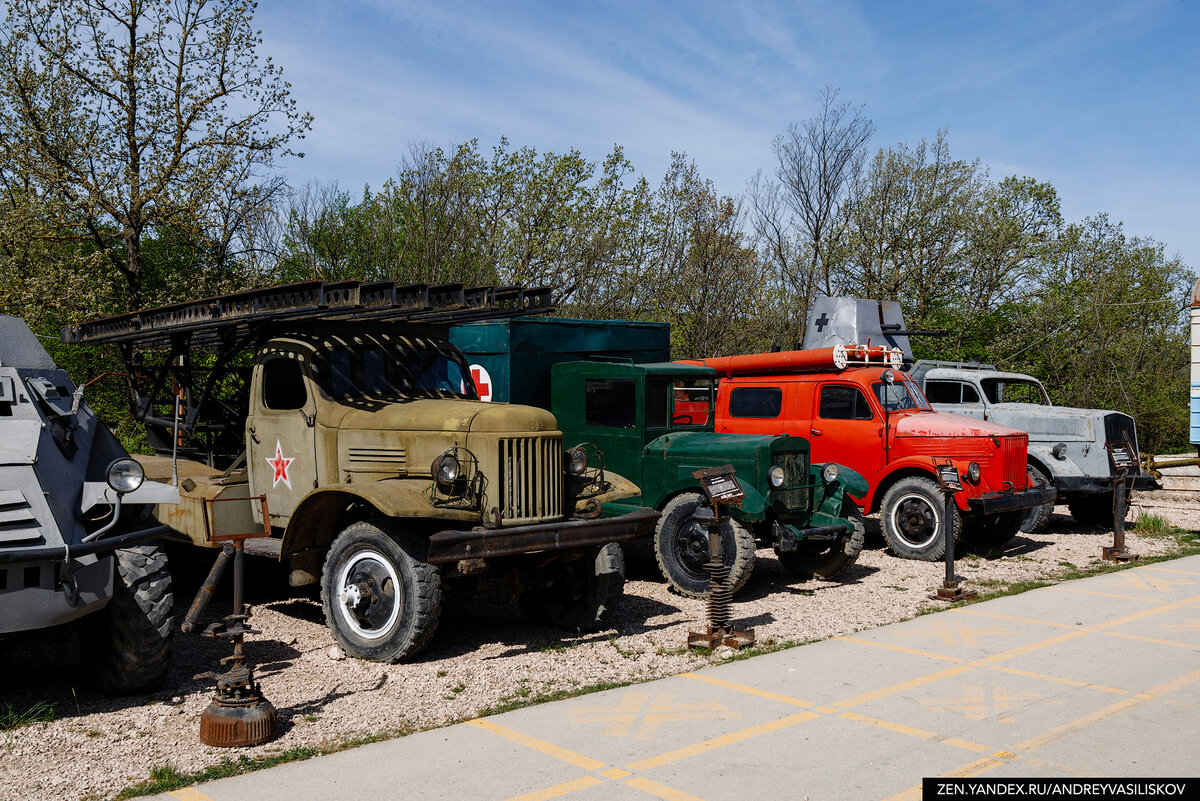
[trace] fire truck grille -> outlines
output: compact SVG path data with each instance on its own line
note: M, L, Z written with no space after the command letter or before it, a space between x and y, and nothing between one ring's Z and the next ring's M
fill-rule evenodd
M512 525L543 521L549 518L561 518L563 505L562 444L558 437L501 438L499 446L500 478L498 492L499 506L503 524Z
M1021 491L1027 488L1027 446L1028 440L1026 434L1015 434L1003 437L1002 452L1002 481L1011 482L1014 490Z
M1117 444L1126 441L1133 447L1135 454L1137 450L1136 427L1133 418L1127 415L1119 413L1111 413L1104 417L1105 436L1106 442Z
M773 460L775 464L783 468L785 476L783 487L794 488L774 492L773 497L789 509L794 510L808 509L810 491L807 486L809 482L807 453L802 452L775 454Z

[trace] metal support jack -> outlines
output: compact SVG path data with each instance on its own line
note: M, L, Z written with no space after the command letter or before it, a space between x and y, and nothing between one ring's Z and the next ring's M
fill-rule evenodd
M255 632L249 628L250 608L244 602L244 540L265 535L264 531L211 538L225 543L180 628L186 633L193 631L214 593L215 588L229 563L233 562L233 611L223 621L213 622L203 631L202 636L230 641L233 645L233 654L222 658L220 664L229 666L225 673L207 672L197 674L194 679L213 679L217 685L216 695L201 715L200 740L207 745L222 747L244 747L262 744L278 737L277 714L275 708L262 694L253 674L253 667L245 661L244 637ZM269 526L264 497L262 501L265 533L269 533Z
M953 539L950 521L955 506L954 495L962 489L961 477L956 467L948 460L941 462L935 461L935 473L944 498L944 506L941 527L945 550L945 578L942 586L927 597L936 600L954 602L971 599L977 597L977 592L962 587L962 581L955 576L954 561L955 543Z
M712 650L723 644L737 650L755 643L754 629L739 631L733 629L731 604L733 591L730 585L730 569L723 561L720 537L721 507L738 502L746 495L736 480L732 466L726 466L697 471L693 475L699 480L711 507L701 506L695 512L695 519L706 527L708 535L709 558L704 568L709 576L709 595L706 606L708 624L703 632L690 632L686 641L689 648Z
M1114 537L1112 547L1102 547L1102 558L1113 562L1137 560L1140 556L1127 550L1125 540L1125 521L1128 505L1128 494L1130 486L1130 474L1136 475L1138 465L1132 446L1127 442L1116 444L1110 442L1106 444L1113 471L1114 513Z

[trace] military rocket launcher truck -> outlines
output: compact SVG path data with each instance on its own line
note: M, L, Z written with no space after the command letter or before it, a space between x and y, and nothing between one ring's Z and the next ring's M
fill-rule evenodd
M171 579L164 554L152 541L167 530L162 526L151 526L140 519L145 504L178 502L176 488L146 480L142 470L83 400L83 393L53 361L22 319L0 315L0 634L47 628L79 619L82 663L86 676L108 692L132 693L150 689L165 678L170 654L173 602Z
M443 590L484 591L500 599L517 599L532 618L570 630L592 629L607 619L624 586L624 565L619 543L650 532L659 514L647 509L601 518L602 504L637 490L575 449L567 450L552 414L525 406L481 403L461 352L445 341L447 323L550 311L549 289L308 282L244 292L125 315L63 329L63 342L119 345L132 374L135 411L160 457L143 459L149 474L164 472L173 449L180 454L181 504L156 508L159 519L193 544L214 547L221 536L258 530L271 536L247 541L247 551L271 554L288 566L293 586L319 583L326 619L336 642L347 654L366 659L397 662L426 647L437 625Z

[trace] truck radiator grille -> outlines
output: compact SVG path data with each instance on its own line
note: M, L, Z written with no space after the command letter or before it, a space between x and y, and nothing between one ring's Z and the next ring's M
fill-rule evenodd
M502 438L499 443L500 476L499 487L499 507L503 524L520 524L561 517L563 504L562 443L558 437Z
M810 490L807 485L811 483L808 473L808 464L807 453L776 453L773 462L783 468L785 476L784 487L793 489L785 489L773 493L773 498L783 503L790 510L803 510L809 507Z
M1005 436L1002 443L1002 481L1011 482L1014 490L1023 491L1027 486L1027 448L1028 438L1024 433Z
M1120 413L1111 413L1104 417L1105 438L1107 442L1118 443L1127 440L1132 446L1136 455L1137 448L1136 429L1134 419L1128 415Z

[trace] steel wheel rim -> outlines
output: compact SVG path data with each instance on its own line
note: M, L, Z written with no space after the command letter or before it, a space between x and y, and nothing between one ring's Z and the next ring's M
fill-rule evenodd
M913 492L903 495L893 506L889 515L890 526L895 536L906 546L915 549L925 548L934 543L940 533L939 528L940 510L923 494ZM924 529L928 531L923 539L913 537Z
M681 566L687 571L695 575L707 577L704 566L708 561L708 530L694 518L690 517L678 527L672 540L676 555Z
M337 597L334 602L336 613L349 629L363 639L374 640L384 638L393 627L402 610L402 599L397 591L401 584L396 568L388 558L375 549L364 549L353 554L338 571L335 582ZM361 589L365 584L370 596L364 596Z

